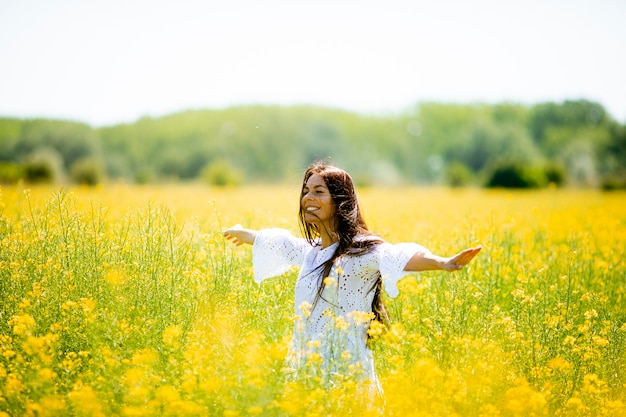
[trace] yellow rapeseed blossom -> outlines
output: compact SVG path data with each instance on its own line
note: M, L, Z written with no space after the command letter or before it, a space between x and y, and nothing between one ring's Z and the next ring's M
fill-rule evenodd
M415 241L443 254L471 245L483 244L483 251L470 266L454 274L437 271L409 275L398 282L399 297L385 299L391 319L389 330L366 313L341 314L332 297L318 302L338 339L368 321L375 366L383 388L381 409L369 409L375 388L366 387L354 376L366 371L358 363L347 366L355 352L340 350L318 363L331 345L304 345L305 369L290 369L289 354L293 326L304 331L312 305L293 306L294 270L257 286L248 252L225 243L220 232L224 225L244 219L254 228L266 223L266 213L272 213L278 227L292 228L291 190L280 188L208 189L194 185L137 187L115 183L98 188L80 188L49 200L50 186L37 186L25 194L20 184L3 189L0 198L0 250L4 255L0 268L7 276L0 298L7 330L0 339L0 417L16 415L162 415L167 416L212 415L216 409L232 415L276 415L497 416L624 416L621 346L626 342L626 324L621 322L626 298L625 277L626 231L625 193L554 189L524 192L423 188L369 189L359 196L367 211L369 224L390 242ZM213 202L210 215L202 214L208 199ZM344 272L336 265L331 274L335 280ZM334 372L335 384L330 386L326 372Z
M114 268L112 268L105 272L104 276L104 280L108 283L113 286L118 286L125 283L126 281L126 277L124 273L118 269Z
M516 416L526 416L530 415L541 416L548 416L547 401L543 393L538 392L531 387L525 379L518 379L515 384L516 385L505 392L506 402L506 407L509 412Z
M298 307L298 308L302 313L304 316L305 317L309 317L311 313L312 304L309 303L305 301L303 301Z
M334 283L335 285L336 280L334 278L330 277L325 277L323 281L325 286L333 286Z
M5 394L8 398L15 396L20 395L24 389L24 384L20 377L14 373L10 373L6 376L5 385Z
M318 340L308 340L306 344L308 349L317 349L321 346L321 342Z
M158 353L153 349L149 348L145 348L138 351L134 353L131 360L132 364L137 365L141 365L150 366L156 363L158 359Z
M345 318L344 316L339 316L334 318L335 326L336 328L341 330L345 330L349 328L350 324Z
M163 332L162 339L165 344L174 347L179 345L180 339L182 335L182 330L180 326L174 325L169 325Z
M322 364L323 360L320 354L315 352L311 352L313 353L310 353L306 356L307 366L316 366Z
M564 371L568 371L572 369L573 365L569 362L563 358L559 356L549 360L547 363L548 367L554 370Z
M246 409L246 413L249 415L261 415L263 412L264 411L262 407L256 406L251 406L253 407L249 407Z
M368 323L373 319L374 319L374 313L370 312L356 311L349 312L347 315L350 320L351 318L353 322L358 326Z
M603 337L594 335L592 338L594 344L600 347L605 347L609 344L609 340Z
M40 407L33 415L38 417L49 416L54 416L61 415L62 411L66 410L67 404L64 396L58 395L47 395L41 398L40 398L37 405Z
M13 327L13 332L15 335L26 336L31 335L34 329L36 323L34 318L29 314L23 314L19 315L13 316L9 322L9 325Z
M576 413L576 415L580 415L586 413L588 410L588 408L579 397L571 397L566 401L565 406L566 409Z
M96 393L91 386L79 382L74 387L72 391L68 394L68 397L73 409L74 415L85 417L104 417L105 415L100 401Z
M158 387L155 393L155 399L163 404L167 404L172 403L180 399L180 393L173 387L169 385L164 385L159 387Z
M602 380L595 374L586 374L583 378L583 385L581 389L581 392L593 395L603 394L608 392L608 386L606 382Z
M49 382L53 382L58 376L52 369L48 368L43 368L38 371L37 376L39 381L43 383Z
M598 317L598 314L596 310L594 309L593 309L586 311L584 314L584 316L586 320L592 320Z
M372 320L370 323L369 329L367 331L368 335L373 338L377 338L381 336L384 332L386 328L384 324L377 320Z
M92 299L88 298L80 298L80 303L82 310L85 314L89 314L93 313L96 307L96 301Z

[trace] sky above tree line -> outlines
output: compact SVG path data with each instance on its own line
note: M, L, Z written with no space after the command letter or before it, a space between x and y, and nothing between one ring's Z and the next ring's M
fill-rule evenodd
M525 104L583 98L601 103L614 118L626 124L626 2L619 0L498 0L387 1L353 0L302 2L279 0L195 0L167 1L155 0L0 0L0 116L61 118L81 121L97 126L131 122L143 116L158 116L183 110L253 104L313 104L372 114L403 112L422 101L482 103L512 102Z

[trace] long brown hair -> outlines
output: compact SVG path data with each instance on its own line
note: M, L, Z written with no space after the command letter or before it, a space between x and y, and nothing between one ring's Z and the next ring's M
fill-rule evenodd
M312 175L319 175L324 181L329 191L335 208L334 223L335 230L330 232L334 232L338 239L338 245L332 257L320 266L320 273L318 289L314 305L321 299L325 287L324 278L329 276L334 263L342 255L357 256L368 252L383 242L382 240L369 231L361 212L352 178L347 172L334 166L317 162L310 165L305 172L300 197L301 203L307 182ZM379 272L371 291L375 291L372 306L372 310L375 319L383 323L388 323L389 317L383 301L382 286L382 279ZM314 245L318 244L321 234L318 225L306 222L304 209L300 203L299 216L299 223L304 236L310 244Z

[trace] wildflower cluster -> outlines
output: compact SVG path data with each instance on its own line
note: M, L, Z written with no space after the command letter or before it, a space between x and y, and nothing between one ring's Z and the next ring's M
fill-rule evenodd
M336 337L365 325L384 392L384 409L372 407L372 391L357 384L354 351L334 351L331 361L332 383L321 370L321 355L326 354L324 340L310 340L303 345L310 379L292 378L288 368L294 322L303 321L314 306L303 304L293 317L294 271L258 286L252 281L249 251L230 246L219 237L223 224L248 219L251 227L292 225L292 190L274 189L269 199L264 189L223 190L177 187L136 188L120 185L59 191L44 187L26 191L18 186L0 191L0 416L108 416L381 415L482 416L626 416L626 233L625 194L558 190L516 193L402 189L370 189L361 195L371 229L381 231L389 242L414 240L441 254L481 242L484 251L468 268L453 274L438 272L408 276L399 282L400 297L386 300L392 323L373 322L370 312L327 313ZM325 285L336 285L330 277Z

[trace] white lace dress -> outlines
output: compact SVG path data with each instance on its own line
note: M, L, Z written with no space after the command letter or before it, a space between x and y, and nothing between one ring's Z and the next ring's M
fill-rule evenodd
M339 376L356 375L377 383L371 352L366 345L367 333L372 315L372 305L376 282L380 272L385 290L390 297L398 296L397 282L409 273L403 269L411 257L418 252L429 253L427 249L415 243L390 244L384 241L365 254L354 256L344 255L336 261L327 280L322 297L315 301L321 278L321 265L333 256L337 243L321 250L321 246L311 245L303 238L297 238L284 229L263 229L257 234L252 248L253 258L254 280L259 283L268 278L283 274L294 266L301 267L295 287L295 311L296 317L290 355L290 363L294 372L300 372L309 376L314 375L327 382L331 382Z

